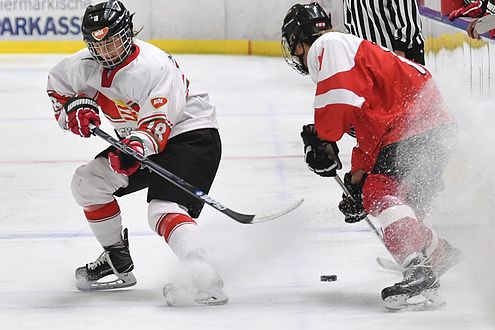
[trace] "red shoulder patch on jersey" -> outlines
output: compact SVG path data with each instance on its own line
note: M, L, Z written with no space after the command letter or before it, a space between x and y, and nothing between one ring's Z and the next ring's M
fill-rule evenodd
M325 48L322 48L322 50L320 54L320 55L317 56L319 64L319 71L321 71L322 66L322 62Z
M161 107L167 103L168 101L168 99L164 97L158 97L151 99L151 103L154 108L157 109Z
M109 30L109 27L104 27L104 28L96 30L92 32L91 33L91 34L96 41L101 41L107 34Z

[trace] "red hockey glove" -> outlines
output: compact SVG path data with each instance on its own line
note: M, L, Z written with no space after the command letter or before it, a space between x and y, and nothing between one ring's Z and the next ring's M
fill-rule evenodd
M450 21L451 20L452 20L459 17L472 17L476 18L482 16L483 14L482 4L480 1L476 1L472 3L455 10L451 12L448 17Z
M91 132L88 125L92 124L98 127L101 123L99 116L99 107L95 100L92 99L83 94L77 94L68 100L63 106L67 114L68 128L70 131L77 135L87 138L91 136Z
M141 164L139 161L132 156L122 152L119 149L113 152L109 152L108 157L110 167L117 173L122 174L126 176L130 176L136 172L140 168ZM144 155L144 146L141 140L137 138L133 137L130 139L125 139L120 142L127 145L139 154Z
M319 175L325 177L332 177L336 176L336 171L342 168L341 162L338 156L339 150L336 143L320 139L318 136L313 124L308 125L304 125L301 135L304 144L305 160L309 169Z

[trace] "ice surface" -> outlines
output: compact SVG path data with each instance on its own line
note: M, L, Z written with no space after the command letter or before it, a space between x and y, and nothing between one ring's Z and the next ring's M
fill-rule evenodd
M460 133L458 150L446 174L446 190L441 194L438 210L430 221L437 231L464 250L466 257L462 263L442 278L442 292L449 305L444 310L423 312L385 313L380 297L381 289L399 280L399 275L382 269L375 263L375 256L389 257L382 244L364 223L346 225L336 206L342 193L334 180L319 178L307 170L303 160L299 133L302 125L312 121L313 82L292 71L281 58L182 55L176 57L193 85L209 91L217 108L224 150L222 163L210 195L232 209L247 213L263 211L301 197L305 198L303 205L289 215L275 221L253 225L240 225L207 206L199 220L207 249L224 280L230 303L226 306L177 308L166 307L161 288L175 273L178 263L161 238L154 235L147 225L145 196L143 192L119 199L125 224L128 228L138 284L127 291L81 293L75 289L73 275L75 268L95 259L101 252L70 192L70 182L73 171L107 145L96 137L87 140L62 132L54 121L50 103L45 93L46 75L61 56L0 55L0 151L0 329L328 329L495 329L494 281L493 162L494 121L493 100L472 99L454 73L438 73L436 78L459 120ZM352 139L346 139L340 144L344 167L348 169ZM338 282L318 282L321 274L338 274Z

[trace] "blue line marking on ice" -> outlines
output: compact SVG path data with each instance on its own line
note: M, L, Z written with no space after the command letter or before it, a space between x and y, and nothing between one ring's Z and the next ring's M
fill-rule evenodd
M277 124L280 118L280 114L275 115L275 112L273 108L271 102L267 106L269 119L269 123L271 130L272 144L274 148L276 154L280 154L281 150L280 142L276 124ZM282 188L282 196L286 198L288 195L287 190L288 190L287 186L287 182L284 169L283 163L281 159L275 159L276 165L277 173L281 183Z
M93 233L89 232L13 232L11 233L0 233L0 240L7 240L30 239L58 239L81 238L85 238L94 237ZM135 237L152 236L157 235L151 232L137 232L130 235Z
M5 240L39 239L61 239L84 238L90 238L94 237L93 232L9 232L0 233L0 241ZM368 228L364 227L345 228L341 227L332 227L325 229L319 229L318 232L340 233L357 232L367 232L372 231ZM130 234L131 237L140 237L155 236L156 234L152 232L135 232Z

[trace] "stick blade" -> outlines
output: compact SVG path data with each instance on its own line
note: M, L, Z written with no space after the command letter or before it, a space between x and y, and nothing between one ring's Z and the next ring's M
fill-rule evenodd
M391 271L398 272L402 273L404 270L400 265L393 261L385 258L377 257L376 260L377 263L383 268Z
M230 209L227 209L220 211L225 214L239 223L248 224L252 223L252 222L255 217L255 215L253 214L245 214L236 212Z
M276 219L290 212L300 206L305 199L300 199L283 208L273 212L258 215L254 214L245 214L237 212L227 208L227 209L220 211L236 221L243 224L250 224L264 222Z
M478 19L475 26L475 31L479 34L483 34L495 28L495 15L491 14L493 15L488 15Z
M304 199L300 199L294 202L293 202L284 208L280 209L276 211L257 215L254 216L251 223L257 223L264 222L276 219L289 213L298 207L303 203Z

